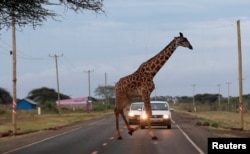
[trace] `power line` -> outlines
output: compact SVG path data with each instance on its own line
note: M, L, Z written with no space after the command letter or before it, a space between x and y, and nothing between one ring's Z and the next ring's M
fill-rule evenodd
M19 49L15 49L19 52L17 53L16 53L18 58L22 59L31 60L44 60L47 58L43 57L35 57L31 55L27 54L21 50ZM9 48L11 48L11 45L6 42L5 41L1 39L2 44L0 44L0 47L5 50L0 50L0 53L3 53L5 55L9 55L9 50L10 52Z
M60 64L66 69L73 72L79 72L75 66L71 63L69 61L65 60L66 56L64 59L59 59L59 64Z

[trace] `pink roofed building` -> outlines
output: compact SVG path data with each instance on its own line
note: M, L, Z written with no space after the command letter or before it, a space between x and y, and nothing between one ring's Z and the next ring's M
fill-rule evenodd
M88 97L80 97L78 98L66 99L58 101L55 102L57 103L55 104L60 105L61 108L66 108L74 110L78 109L77 110L81 109L82 110L88 111L92 110L92 103L88 101Z

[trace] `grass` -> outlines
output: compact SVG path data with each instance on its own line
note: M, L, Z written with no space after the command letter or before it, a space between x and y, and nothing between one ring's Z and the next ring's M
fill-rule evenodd
M203 121L205 121L209 122L211 127L217 128L221 127L219 128L241 128L241 124L240 113L223 111L212 111L194 112L187 112L181 109L177 108L175 108L175 111L178 112L184 112L188 114L190 114L197 117ZM244 130L246 130L250 131L250 113L248 112L243 114L243 126Z
M107 114L113 113L114 112L110 110L108 111L98 111L84 112L80 112L62 113L61 115L57 114L46 114L38 115L37 116L36 111L32 111L18 112L17 119L16 117L16 122L17 134L21 134L25 133L38 131L46 129L51 129L51 128L63 126L71 124L76 122L88 120L97 118L103 116ZM10 113L6 113L3 115L1 115L0 120L0 134L3 133L13 130L12 118Z

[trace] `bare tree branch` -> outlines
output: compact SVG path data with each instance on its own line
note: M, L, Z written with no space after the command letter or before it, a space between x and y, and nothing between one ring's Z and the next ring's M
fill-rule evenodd
M54 10L50 10L45 6L52 5L64 5L67 9L72 10L75 12L81 12L85 10L90 10L95 12L96 13L102 13L104 12L102 8L103 4L102 5L103 0L58 0L58 3L53 3L48 0L0 0L0 29L4 28L10 28L11 26L12 21L12 17L15 17L16 26L23 27L27 25L32 25L33 27L34 28L43 24L43 22L47 21L48 18L53 18L51 19L56 20L55 16L59 16Z
M103 0L60 0L60 2L64 4L67 8L74 10L76 12L86 10L84 9L95 11L97 13L103 13L104 11L102 10L103 4Z

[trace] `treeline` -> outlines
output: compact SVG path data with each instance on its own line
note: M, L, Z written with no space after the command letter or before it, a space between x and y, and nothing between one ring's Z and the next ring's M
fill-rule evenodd
M193 103L193 102L201 104L209 104L218 103L220 101L222 103L228 103L228 101L233 102L239 102L239 97L223 97L222 95L216 94L212 94L206 93L204 94L197 94L193 97L194 96L178 96L174 97L170 96L155 96L150 99L153 100L164 100L169 102L170 103ZM243 95L243 102L250 102L250 94L245 94L247 95Z

